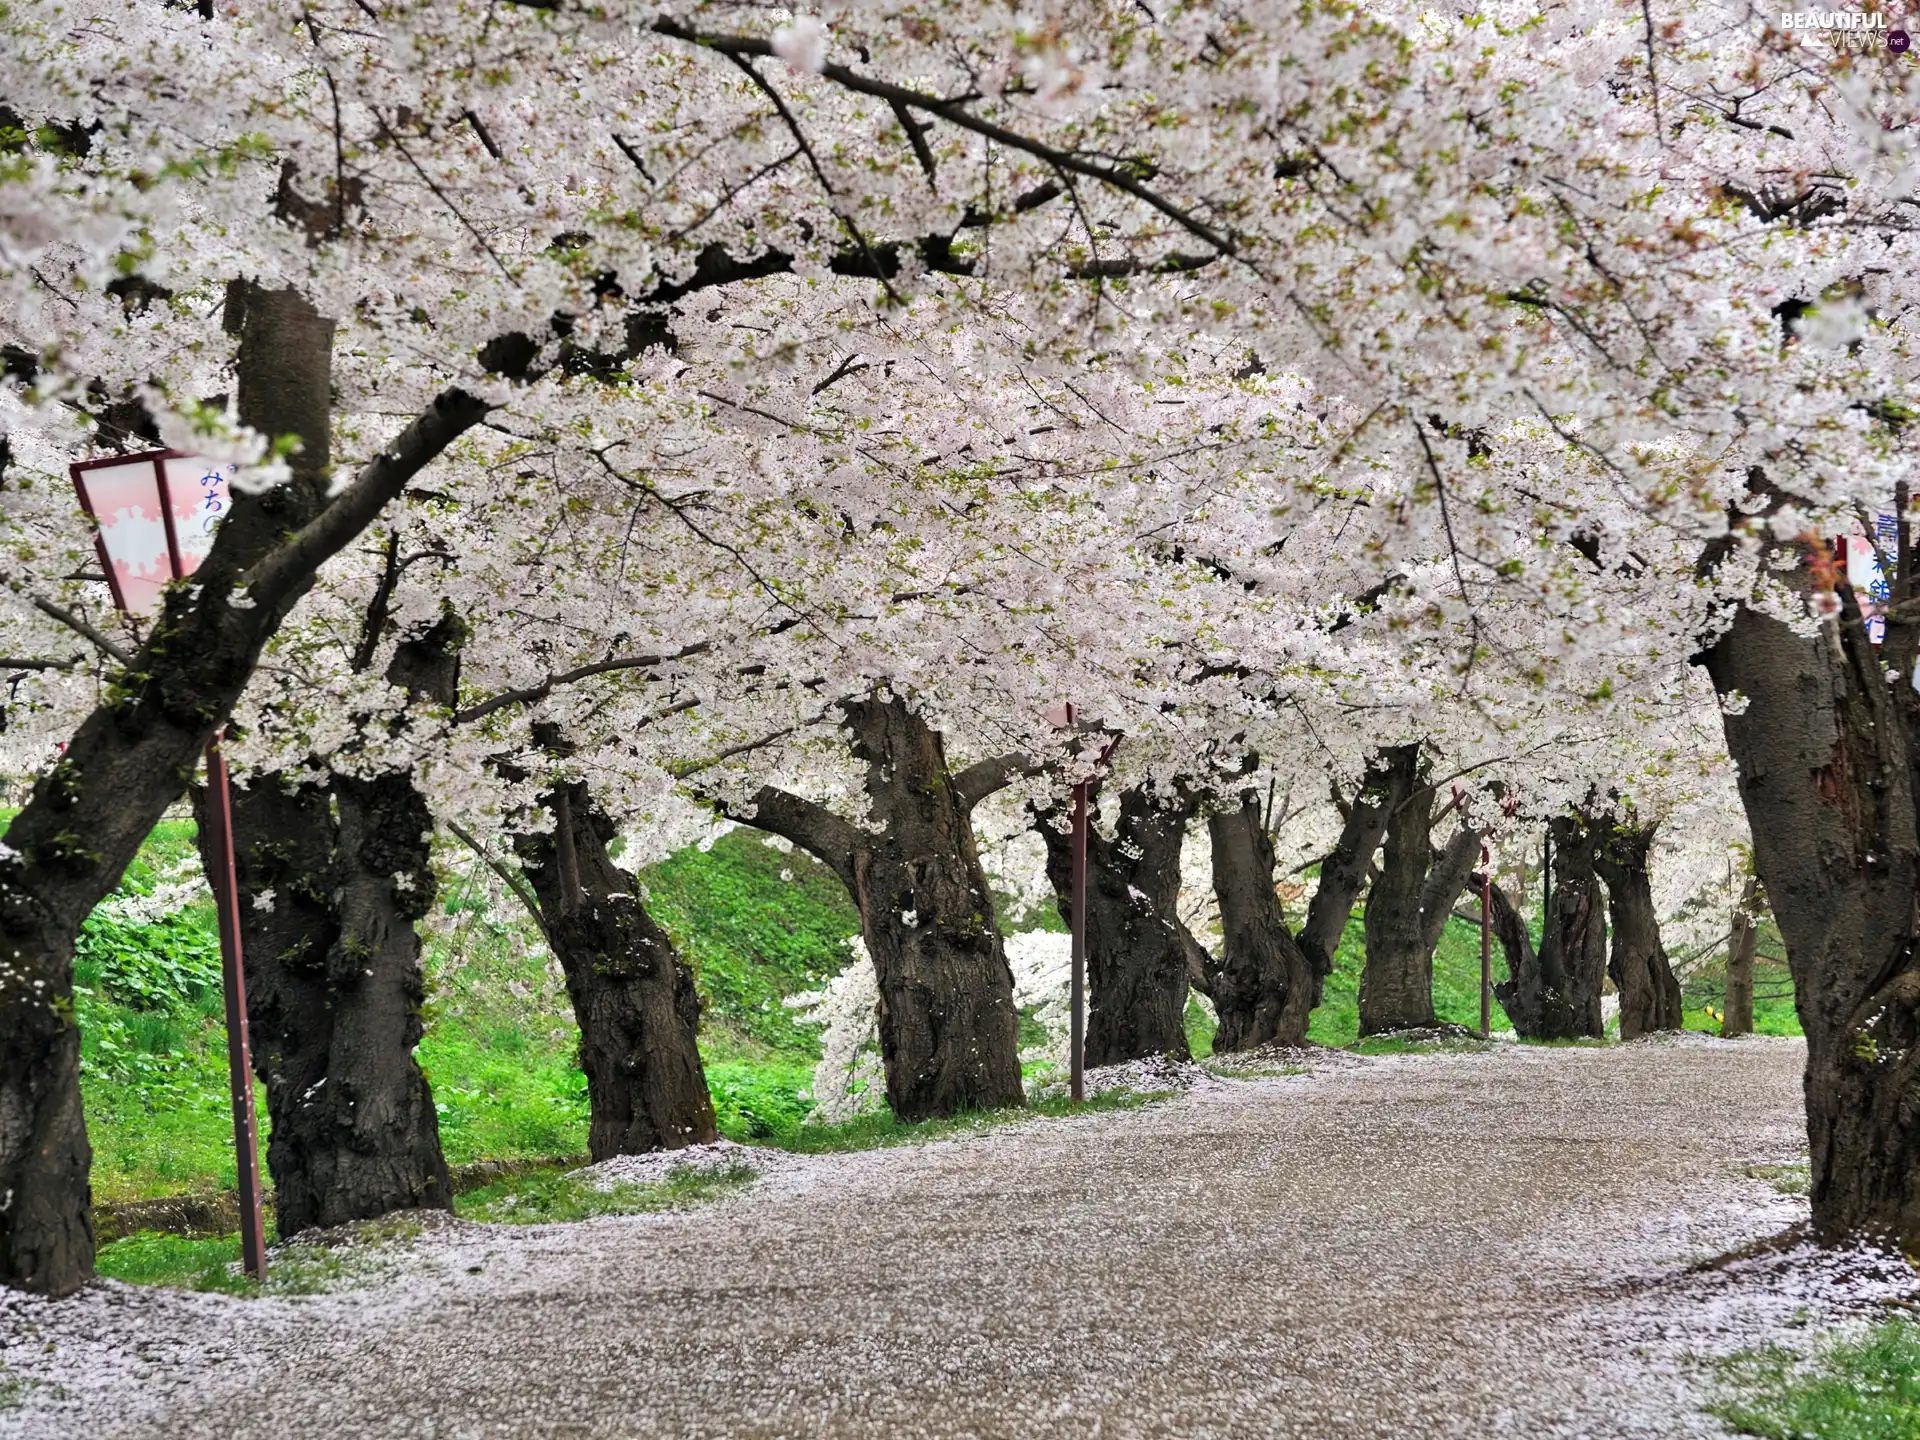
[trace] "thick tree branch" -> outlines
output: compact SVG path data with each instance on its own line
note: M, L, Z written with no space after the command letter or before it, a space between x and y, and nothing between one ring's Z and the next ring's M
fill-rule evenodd
M308 583L320 566L354 539L405 486L410 479L492 410L487 402L456 386L443 392L390 445L363 467L356 478L325 510L240 578L239 586L258 604L272 609L290 600Z
M970 811L985 798L1005 787L1018 777L1035 772L1039 767L1031 757L1019 752L1011 752L979 761L952 775L951 784L962 805Z
M1382 775L1377 764L1370 766L1345 814L1342 831L1333 850L1322 862L1320 881L1298 940L1321 975L1327 973L1356 899L1372 868L1372 858L1386 832L1389 816L1381 791Z
M853 857L863 842L858 827L819 804L773 786L762 786L748 801L752 814L721 801L717 807L724 816L785 838L833 869L851 893L857 888Z
M581 666L565 672L551 674L539 684L503 692L456 712L452 718L453 724L467 724L517 704L530 703L543 699L555 689L601 674L631 669L647 669L711 650L711 642L700 641L669 653L618 657Z

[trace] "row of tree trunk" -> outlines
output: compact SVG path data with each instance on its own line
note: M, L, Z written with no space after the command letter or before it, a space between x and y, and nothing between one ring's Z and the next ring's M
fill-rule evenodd
M1505 954L1509 978L1494 989L1517 1033L1533 1039L1597 1038L1604 1034L1602 1000L1604 980L1612 978L1620 1003L1621 1039L1682 1028L1681 991L1660 938L1649 869L1653 830L1564 817L1553 820L1549 832L1554 868L1540 945L1536 950L1524 920L1501 888L1480 877L1491 904L1491 927Z

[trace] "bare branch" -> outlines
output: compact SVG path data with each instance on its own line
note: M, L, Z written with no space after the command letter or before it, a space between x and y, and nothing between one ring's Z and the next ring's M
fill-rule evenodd
M131 666L135 658L132 653L74 613L40 596L30 596L30 602L35 608L88 640L104 653L126 666Z
M454 724L470 723L513 705L537 701L549 695L554 689L598 675L617 671L652 668L711 650L711 641L700 641L669 653L617 657L581 666L565 672L550 675L538 684L506 691L455 712L452 718Z
M447 824L450 831L484 863L520 901L551 948L552 940L540 911L538 900L522 876L514 874L511 869L488 853L478 840L456 821L448 820Z

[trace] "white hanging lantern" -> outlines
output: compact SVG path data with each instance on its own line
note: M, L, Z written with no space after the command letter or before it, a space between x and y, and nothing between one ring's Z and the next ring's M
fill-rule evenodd
M96 543L117 607L129 614L144 619L159 610L166 584L194 573L210 551L217 528L231 506L230 469L210 460L167 450L76 463L69 468L82 506L94 524Z

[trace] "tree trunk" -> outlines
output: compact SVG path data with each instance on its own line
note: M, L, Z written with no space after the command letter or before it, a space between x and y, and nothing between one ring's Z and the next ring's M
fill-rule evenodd
M879 1029L890 1103L897 1117L909 1121L1023 1103L1013 986L969 818L976 792L948 772L941 738L902 699L873 697L843 704L853 756L865 765L869 813L878 830L852 824L824 807L767 786L754 795L750 823L793 840L835 870L855 900L879 989Z
M1181 847L1197 801L1183 793L1164 806L1149 786L1123 790L1114 838L1108 839L1089 821L1087 954L1089 997L1084 1061L1090 1067L1164 1054L1190 1059L1184 1023L1190 971L1198 961L1199 946L1178 918ZM1047 847L1047 867L1061 917L1072 925L1072 836L1041 815L1035 827Z
M1242 791L1238 808L1219 812L1209 818L1215 889L1221 915L1223 942L1220 960L1207 959L1205 991L1214 1002L1218 1023L1213 1048L1225 1052L1271 1044L1294 1048L1305 1044L1308 1028L1354 902L1388 822L1384 771L1375 765L1368 770L1347 813L1341 836L1321 865L1319 883L1298 936L1289 931L1275 886L1273 849L1256 791Z
M0 853L0 1208L0 1283L56 1295L69 1293L92 1275L94 1242L90 1208L90 1161L78 1079L79 1041L71 999L74 939L89 912L114 886L165 809L186 787L209 739L243 688L263 644L298 594L240 612L228 605L231 579L318 511L326 485L331 326L295 293L256 291L240 351L240 420L274 435L303 435L309 448L294 458L292 483L259 496L239 497L203 568L197 592L176 590L111 697L87 718L8 827Z
M1358 998L1361 1035L1434 1027L1438 1022L1432 1000L1432 963L1447 918L1472 869L1479 845L1478 836L1464 827L1438 852L1431 843L1436 793L1421 783L1419 746L1401 746L1383 752L1381 759L1387 775L1387 821L1380 874L1371 888L1364 911L1366 954Z
M233 797L234 835L255 1069L266 1085L270 1124L268 1153L280 1235L416 1208L451 1208L451 1181L441 1150L431 1089L413 1054L423 1034L424 983L416 922L428 913L438 890L429 852L434 818L408 772L389 771L365 778L335 775L326 787L289 788L279 776L263 775ZM430 630L397 646L386 677L410 697L452 705L465 626L446 615Z
M1599 1038L1602 1034L1601 993L1606 961L1606 927L1598 880L1593 868L1592 842L1578 822L1556 819L1550 829L1558 863L1541 948L1535 953L1522 918L1498 886L1492 886L1493 925L1508 962L1509 978L1495 986L1495 994L1518 1034L1529 1039Z
M1209 817L1213 877L1223 935L1220 960L1208 966L1208 990L1216 1011L1215 1051L1229 1052L1269 1045L1304 1046L1320 980L1309 957L1287 927L1274 882L1274 852L1256 792L1246 791L1236 809L1218 811Z
M545 801L555 820L555 834L522 836L517 845L538 900L544 931L563 969L580 1032L580 1063L587 1077L590 1108L589 1151L594 1160L707 1143L717 1139L714 1112L697 1043L700 1004L692 970L645 908L637 878L619 868L609 854L617 829L581 782L552 791Z
M1745 706L1723 708L1724 725L1753 837L1755 869L1785 943L1808 1054L1805 1077L1814 1227L1824 1241L1837 1243L1865 1233L1886 1236L1908 1249L1920 1248L1920 956L1916 954L1915 888L1920 862L1914 799L1914 640L1905 535L1885 644L1875 652L1852 605L1809 637L1744 606L1704 659L1719 694L1744 696Z
M1727 958L1722 1033L1726 1038L1751 1034L1754 1027L1754 969L1758 931L1754 907L1757 902L1757 883L1753 876L1748 876L1734 914Z
M1628 1040L1659 1031L1676 1031L1682 1028L1681 991L1661 942L1648 865L1654 829L1612 826L1596 855L1596 864L1607 885L1612 934L1608 970L1620 998L1620 1039Z
M90 1157L81 1111L71 1000L73 946L86 915L111 891L168 805L185 792L209 740L231 711L266 643L324 563L348 544L421 468L489 412L487 402L456 388L447 390L369 462L345 490L329 501L328 420L331 326L296 294L240 284L239 420L273 436L301 436L287 483L258 495L238 495L193 583L171 591L147 639L10 824L0 851L0 1117L0 1249L0 1283L56 1294L68 1293L92 1274L92 1240L87 1173ZM246 577L245 604L233 604L240 577Z

